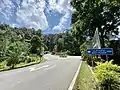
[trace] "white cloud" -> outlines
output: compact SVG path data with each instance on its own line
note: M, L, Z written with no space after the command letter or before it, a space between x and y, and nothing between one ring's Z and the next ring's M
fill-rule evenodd
M38 29L39 28L44 29L48 27L48 22L44 13L45 5L45 0L38 0L38 2L35 2L35 0L23 0L25 1L21 3L23 4L17 9L17 14L16 12L17 18L17 22L22 23L26 24L25 25L25 26L30 27L32 27Z
M74 10L70 7L70 0L58 0L58 3L57 1L56 3L57 0L49 0L50 6L49 10L53 10L57 11L62 14L63 14L63 16L60 20L59 24L58 25L53 27L53 30L64 31L62 30L66 28L65 27L67 24L68 18L70 17L70 13Z
M2 20L2 22L7 23L11 23L13 26L16 25L30 27L36 28L36 29L40 28L44 30L45 29L49 27L49 26L44 10L45 12L46 6L46 2L45 0L0 0L0 20ZM48 4L49 3L47 10L48 13L50 10L59 12L59 13L63 15L63 16L60 20L59 24L52 29L54 30L60 30L60 31L65 28L65 27L67 23L67 21L70 16L70 12L72 12L72 7L71 9L69 2L70 4L70 0L47 0ZM13 16L14 18L14 23L13 20ZM12 2L14 1L14 3Z
M1 18L0 19L3 18L4 18L5 22L4 20L4 23L9 22L13 19L10 17L14 17L16 14L15 20L17 21L14 23L13 22L10 24L13 24L17 23L22 26L31 27L38 29L39 28L44 29L48 27L48 22L47 20L44 12L45 8L45 0L23 0L23 2L20 2L20 0L17 0L15 1L18 7L16 7L14 3L13 4L12 0L1 0L0 3L0 14ZM16 13L15 11L16 8Z
M59 11L57 12L64 14L62 13L66 13L66 11L72 11L72 8L70 6L70 0L49 0L49 10L54 10ZM58 1L58 2L57 3L57 1Z
M58 25L53 27L53 31L54 30L62 31L67 28L64 27L66 27L69 16L70 18L70 13L68 12L66 12L62 18L61 17L60 21Z
M15 5L9 0L1 0L0 3L0 16L3 16L1 17L7 19L5 20L6 22L9 21L13 13L13 11L15 7Z

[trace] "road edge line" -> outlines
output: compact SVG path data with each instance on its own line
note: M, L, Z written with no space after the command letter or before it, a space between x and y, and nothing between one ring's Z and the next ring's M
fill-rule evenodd
M69 85L68 90L73 90L73 88L74 86L79 73L82 63L83 62L81 58L81 60L79 66L73 78L71 84L70 82L70 87Z

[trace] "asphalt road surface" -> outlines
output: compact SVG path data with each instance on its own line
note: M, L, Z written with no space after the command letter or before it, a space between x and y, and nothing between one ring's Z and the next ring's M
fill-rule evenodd
M81 63L81 57L79 56L69 56L66 58L61 58L58 56L57 56L49 55L49 54L44 56L44 57L49 60L45 62L44 63L27 67L14 70L2 72L0 72L0 90L67 90L78 68L80 63Z

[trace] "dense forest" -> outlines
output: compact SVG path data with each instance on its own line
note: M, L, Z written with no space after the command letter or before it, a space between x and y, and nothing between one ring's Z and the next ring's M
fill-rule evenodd
M79 55L80 56L81 55L80 50L80 44L78 40L74 37L71 30L65 30L67 31L63 33L55 34L43 35L44 39L43 37L44 44L49 48L47 48L49 52L50 50L50 52L54 50L55 46L57 47L56 52L67 52L67 54L72 55Z
M0 68L11 67L9 68L14 68L15 66L16 65L22 63L28 63L37 61L41 60L41 57L43 52L42 52L46 47L43 42L42 39L42 35L41 30L34 31L36 30L34 29L28 29L24 27L25 28L13 28L8 25L5 24L3 25L4 24L0 25Z
M29 29L24 27L23 28L11 27L9 25L5 24L1 24L0 27L0 68L4 68L8 67L13 68L17 65L23 63L23 64L26 63L36 62L40 60L42 57L44 53L44 51L48 51L50 52L54 51L55 46L56 48L56 52L65 52L70 55L81 55L80 50L80 45L76 38L73 35L71 31L72 30L66 30L66 32L58 34L55 34L43 35L41 30L36 30L33 28Z

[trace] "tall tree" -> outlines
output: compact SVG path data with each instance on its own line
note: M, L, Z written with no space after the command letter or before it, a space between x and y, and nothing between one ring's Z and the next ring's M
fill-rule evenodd
M74 14L72 16L73 32L77 38L78 39L82 38L83 36L84 40L89 36L91 38L92 38L96 29L98 28L99 33L101 41L101 46L104 47L105 47L105 40L109 40L109 36L115 34L113 35L117 35L118 33L118 27L120 24L120 5L119 0L72 0L71 3L71 4L75 10ZM81 38L78 38L79 37Z
M41 48L46 48L46 47L43 42L40 38L41 37L39 37L35 35L35 37L34 35L30 42L31 44L31 51L30 49L31 53L41 55L43 49Z
M11 66L9 67L14 68L15 65L19 63L19 60L23 57L25 53L23 53L27 51L24 51L23 47L25 47L23 43L18 41L16 42L10 43L10 45L8 47L6 55L7 65L7 66Z

